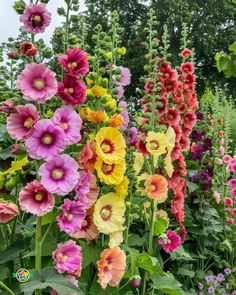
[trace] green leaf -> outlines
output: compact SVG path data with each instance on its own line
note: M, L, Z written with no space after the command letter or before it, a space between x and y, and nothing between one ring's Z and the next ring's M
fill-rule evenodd
M6 125L2 124L0 124L0 141L4 141L5 136L7 133L6 129Z
M138 250L135 249L130 247L126 247L127 250L130 254L129 258L130 258L131 274L131 276L135 276L138 272L137 265L137 259L139 255L140 255Z
M161 217L157 217L157 219L154 225L154 236L159 236L163 234L166 230L168 227L168 222L162 218Z
M6 160L8 158L12 157L11 150L11 148L8 148L0 152L0 158L4 160Z
M229 50L235 53L236 53L236 41L230 45ZM236 1L236 0L235 0L235 1Z
M27 283L21 284L21 290L24 294L25 295L31 295L34 293L35 289L41 289L51 288L55 290L60 294L67 295L71 295L71 293L75 293L79 295L85 295L85 293L79 288L71 284L71 282L63 276L57 273L54 268L50 267L48 268L43 269L40 271L34 270L30 270L31 278Z
M157 274L156 275L151 277L151 279L153 282L153 288L162 292L166 294L173 295L185 295L185 293L182 289L181 287L182 285L171 275L159 276L161 275Z
M133 234L131 235L130 235L128 240L128 244L130 247L135 246L142 246L144 242L144 239L142 238L137 234Z
M29 247L28 242L29 241L23 240L22 239L17 241L14 244L7 249L1 252L0 255L0 264L2 264L6 262L14 260L19 254L23 252Z
M189 253L187 253L183 247L184 246L180 246L175 252L171 253L171 260L179 260L190 261L194 260Z
M120 294L118 290L118 288L114 287L107 286L105 289L102 289L100 285L98 284L96 280L94 280L92 285L90 289L88 294L91 295L118 295Z
M189 193L191 193L197 190L199 187L198 185L189 181L187 181L187 185Z
M232 245L231 244L229 240L227 239L223 241L222 244L224 247L225 245L227 249L231 252L233 251Z
M195 276L195 272L185 268L179 268L177 274L184 276L189 276L187 277L193 278Z
M156 273L162 274L163 272L162 268L157 258L150 256L148 253L144 252L137 257L137 265L138 267L147 271L152 275Z
M52 220L56 218L56 212L54 211L52 211L48 213L42 217L42 225L50 224Z
M99 260L101 252L102 252L103 248L99 247L100 246L95 246L89 245L85 242L83 241L79 241L80 244L82 248L83 264L83 268L87 267L90 263L94 263Z

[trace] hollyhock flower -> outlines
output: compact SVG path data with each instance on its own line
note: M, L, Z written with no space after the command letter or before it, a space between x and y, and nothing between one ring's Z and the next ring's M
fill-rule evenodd
M196 116L197 120L201 121L202 119L203 121L204 115L203 113L199 111L200 112L196 112Z
M236 194L236 187L235 187L231 190L231 194L234 198L235 200Z
M233 200L231 198L227 197L224 199L224 205L229 207L233 206Z
M77 78L69 76L65 76L65 77L62 82L58 83L58 96L60 96L62 100L72 105L72 106L76 106L85 102L86 100L86 87L85 83L81 80L78 80Z
M187 112L189 113L186 113L182 119L183 124L186 128L191 129L193 128L196 123L196 117L195 113L191 112Z
M104 127L100 129L96 135L95 139L96 143L96 152L99 157L100 157L108 164L118 163L120 161L124 159L125 155L125 148L126 146L125 141L120 131L115 128L111 127Z
M124 176L124 177L121 183L115 187L115 190L118 195L123 198L125 198L128 194L129 180L127 176Z
M96 143L93 141L91 141L87 140L85 145L79 154L78 159L79 166L91 172L93 172L95 165L97 157L96 150Z
M53 252L53 257L55 265L55 267L60 274L67 272L76 276L80 276L82 267L82 258L81 247L77 245L75 241L70 240L64 243L61 243L57 245L57 249Z
M25 41L20 44L20 52L22 55L29 56L34 56L36 55L38 50L37 49L32 43L28 41Z
M148 79L145 84L144 88L146 92L147 93L151 93L155 87L156 85L156 83L155 82Z
M234 223L234 219L232 218L228 218L227 221L229 224L233 225Z
M184 77L186 85L184 86L186 87L189 88L187 87L192 87L194 85L195 79L194 75L190 73L189 73Z
M223 158L223 162L225 163L229 163L232 158L230 155L224 155Z
M57 217L58 225L60 229L60 230L70 234L71 233L72 234L76 232L81 229L82 223L85 217L86 213L87 206L85 204L68 199L67 200L66 198L61 206L62 213Z
M129 69L124 67L120 67L120 79L121 80L117 81L117 85L124 86L125 86L129 85L131 81L130 82L131 78L131 73Z
M38 119L39 115L35 106L31 104L28 104L24 105L20 105L16 106L15 111L15 112L10 114L7 119L7 123L6 128L11 137L17 140L22 140L28 137L32 131L33 127L35 123Z
M236 208L233 208L231 212L234 217L236 217Z
M89 65L87 59L87 55L85 51L79 48L68 48L66 54L59 57L59 61L64 70L71 76L77 78L81 76L86 75L89 71Z
M40 168L38 173L41 178L41 182L49 192L57 194L63 196L69 194L76 186L78 182L79 176L78 169L78 165L76 161L68 155L64 154L54 157L50 157L46 163L42 164Z
M74 233L75 234L70 234L70 236L76 239L80 239L83 238L89 241L96 239L99 234L99 232L97 228L93 222L93 215L94 209L95 208L91 207L87 210L84 220L83 219L82 224L81 229Z
M55 124L61 127L64 132L64 133L66 144L73 144L77 143L81 140L81 136L80 132L82 124L82 120L76 111L75 111L69 106L64 106L63 108L57 109L52 120Z
M107 115L108 114L104 111L89 111L87 120L90 122L97 124L98 123L102 122L106 122L108 118Z
M94 211L93 218L94 223L100 232L106 234L110 234L120 230L123 230L124 217L125 209L125 204L124 200L114 193L107 193L109 194L102 195L97 201L94 207Z
M131 127L129 130L130 140L130 144L133 145L137 143L138 141L138 136L137 138L138 134L138 131L136 127Z
M7 55L9 58L10 59L18 60L19 57L16 51L13 50L13 51L8 52Z
M173 108L169 108L171 109L168 109L166 116L166 123L171 126L173 127L174 126L178 125L180 121L180 115L178 109Z
M152 155L159 156L165 153L166 153L166 149L168 145L168 142L166 138L166 134L164 133L158 132L158 133L151 131L149 131L146 138L146 147L148 152Z
M0 224L9 222L10 221L14 218L20 214L19 211L18 206L11 202L5 202L7 201L0 200Z
M116 94L119 99L121 99L124 95L124 90L123 86L119 85L121 86L116 87L116 90L117 94Z
M20 192L19 195L19 204L22 210L38 216L42 216L49 212L53 210L55 203L55 199L52 194L47 191L43 185L36 180L34 180L26 185Z
M219 151L221 156L224 156L225 150L223 146L220 146Z
M167 180L161 175L159 175L155 174L148 177L145 183L145 190L149 198L154 199L158 202L156 203L163 203L166 199L167 198L168 186Z
M221 198L220 194L216 191L214 191L214 197L216 201L217 204L219 204L221 200Z
M126 123L123 116L121 114L117 114L117 113L113 115L111 115L113 116L109 118L108 123L110 127L120 127L124 125L124 122L126 125ZM128 114L127 111L126 113Z
M46 27L50 25L51 19L51 13L46 10L45 5L45 4L31 4L25 7L23 15L20 17L20 21L24 23L23 24L24 30L28 32L32 32L33 34L42 33L44 32Z
M118 286L125 272L126 264L126 257L124 251L122 250L117 246L111 249L105 249L101 254L100 259L97 263L98 269L98 277L99 277L98 281L102 288L104 289L109 285L113 287Z
M31 136L27 138L25 143L26 149L30 156L34 159L46 159L51 156L55 156L59 154L64 149L65 145L65 138L63 130L59 127L54 124L51 120L47 119L43 119L34 124L33 130Z
M47 100L50 100L57 92L57 82L55 78L55 73L53 72L43 64L30 63L32 64L26 64L24 69L18 77L16 82L16 86L20 89L25 99L31 101L36 101L39 103L43 103Z
M5 101L0 103L0 112L10 113L10 111L14 109L14 102L11 100L7 100Z
M184 62L186 63L182 63L180 67L181 72L185 74L190 73L192 74L194 71L194 66L192 62Z
M198 130L193 130L191 134L192 141L195 142L203 141L204 135L205 135L205 131L204 130L196 131Z
M119 128L122 130L126 130L128 126L130 121L129 116L129 115L128 111L123 111L120 115L123 119L123 123L121 127Z
M181 51L181 55L184 57L190 57L192 55L192 51L190 49L186 48L185 49Z
M180 247L181 243L181 239L179 235L177 235L175 231L169 230L166 232L166 236L158 241L158 244L163 247L164 250L168 253L172 253L174 252Z
M228 172L236 173L236 157L233 158L228 162L227 169Z
M77 287L78 287L78 280L74 277L76 276L68 275L66 277L71 283L73 285ZM53 289L51 290L50 291L50 295L62 295L64 294L60 294ZM69 295L76 295L76 293L72 293Z

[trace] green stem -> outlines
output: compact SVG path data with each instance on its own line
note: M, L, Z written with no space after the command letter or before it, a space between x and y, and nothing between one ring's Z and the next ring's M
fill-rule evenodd
M0 287L5 290L11 295L15 295L15 293L10 289L1 281L0 282Z
M46 237L50 230L55 220L53 219L52 218L51 222L43 236L40 242L40 243L42 247L44 240L45 242Z
M41 242L42 238L42 217L37 217L36 233L35 244L35 269L39 271L41 270L41 262L42 246ZM40 295L41 293L41 291L39 290L35 290L35 295Z
M69 20L70 4L70 0L67 5L66 19L65 30L65 38L64 49L65 54L68 46L68 38L69 24Z
M151 224L149 238L148 253L151 255L153 255L153 244L154 228L155 219L156 207L155 200L152 200L152 215Z

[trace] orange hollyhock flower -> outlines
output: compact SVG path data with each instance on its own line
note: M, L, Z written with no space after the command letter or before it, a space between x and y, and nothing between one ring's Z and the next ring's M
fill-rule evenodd
M118 114L114 114L109 120L108 122L111 127L118 127L122 126L124 122L124 118L120 115Z
M218 132L220 133L218 133L221 138L225 137L224 136L224 131L222 130L220 131Z
M118 286L124 274L126 266L126 257L124 251L122 250L117 246L111 249L105 249L101 254L100 259L97 263L98 269L98 278L99 276L98 282L104 290L107 286L107 284L113 287Z
M217 120L220 125L222 125L224 123L224 119L221 117Z
M98 123L107 121L107 116L106 112L102 111L92 111L89 113L89 117L88 120L93 123Z
M145 189L147 194L149 198L154 199L158 202L156 203L162 203L167 199L168 185L167 181L163 176L156 174L154 175L149 176L145 183Z
M93 172L97 156L96 151L96 145L94 141L90 141L88 140L85 145L84 147L79 154L78 158L78 162L80 166L89 171Z

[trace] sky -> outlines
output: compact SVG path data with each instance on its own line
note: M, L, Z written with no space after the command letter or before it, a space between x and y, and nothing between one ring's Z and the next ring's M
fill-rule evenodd
M8 41L6 40L10 37L17 37L19 28L21 24L19 20L19 16L14 10L12 7L13 3L14 5L15 0L0 0L0 43L3 42ZM47 9L51 12L53 16L52 21L49 27L47 27L44 33L36 35L40 38L42 38L47 42L49 42L51 36L56 26L58 26L63 19L63 17L59 16L56 11L57 9L60 5L59 4L65 2L61 0L50 0L48 4L47 5ZM84 4L84 0L80 0L80 10L84 10L85 8ZM26 3L29 2L29 0L26 0Z

